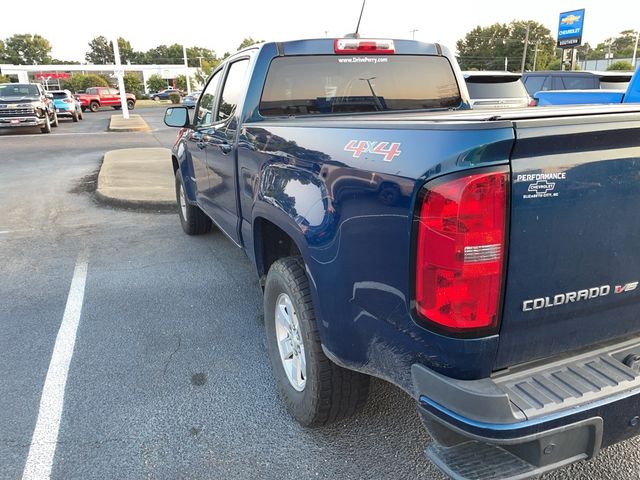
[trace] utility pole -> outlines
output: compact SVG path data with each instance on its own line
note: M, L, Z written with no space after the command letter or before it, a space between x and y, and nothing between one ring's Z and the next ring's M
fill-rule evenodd
M535 46L533 64L532 71L536 71L537 58L538 52L538 46L539 42L537 41L536 40Z
M638 32L636 32L636 36L634 50L633 54L632 63L632 64L635 69L636 63L637 53L639 40L640 38L640 31Z
M410 30L411 35L412 33L412 40L415 40L415 33L420 30L416 29L412 29L413 30Z
M113 37L115 38L112 40L115 64L115 73L117 77L122 109L123 119L128 120L129 118L129 113L126 96L124 81L124 72L122 69L118 41L117 37Z
M528 45L529 39L530 25L528 22L527 25L524 43L524 47L522 60L521 69L521 73L524 73Z
M183 44L183 55L184 59L185 73L187 88L187 93L191 95L191 88L189 75L188 62L187 56L186 45Z
M504 70L505 72L508 71L508 57L505 56L504 59Z

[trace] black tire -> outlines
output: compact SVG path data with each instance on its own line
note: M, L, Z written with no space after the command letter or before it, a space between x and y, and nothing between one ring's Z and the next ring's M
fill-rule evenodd
M81 108L82 113L83 111L84 113L87 109L87 107L83 106Z
M79 115L77 111L74 111L72 115L72 118L73 122L78 122L79 120Z
M286 257L274 262L268 272L264 293L264 315L268 349L273 373L279 393L289 412L300 424L310 427L321 426L351 416L365 405L369 393L370 377L360 373L342 368L331 361L323 352L317 327L308 280L302 260L298 257ZM277 300L283 292L288 295L294 308L299 327L299 331L303 346L306 366L306 382L301 392L295 389L285 373L277 342L275 311Z
M192 205L187 202L184 192L184 185L180 169L178 169L175 178L176 196L178 207L178 211L181 225L184 232L189 235L198 235L208 233L212 228L212 220L196 205ZM185 204L184 209L181 204L181 193L185 196L184 200Z
M133 110L135 107L135 102L132 100L127 100L127 106L129 110Z
M48 134L52 132L50 120L48 115L45 115L45 124L42 128L41 126L41 132L44 133Z
M54 116L53 121L51 124L51 126L55 128L58 127L59 123L57 113L54 112Z
M83 114L84 110L82 108L81 110L78 114L78 116L79 120L83 120Z
M90 111L95 113L96 112L98 111L99 107L99 103L95 101L92 101L89 106Z

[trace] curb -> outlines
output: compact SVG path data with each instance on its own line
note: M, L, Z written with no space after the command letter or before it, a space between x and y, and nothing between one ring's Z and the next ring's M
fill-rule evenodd
M171 169L170 152L167 148L132 148L112 150L105 153L97 177L95 193L95 198L98 202L109 206L133 210L142 210L160 212L176 212L178 207L175 198L175 182Z
M149 132L151 129L141 115L131 114L129 119L125 120L121 115L111 115L108 131L113 132Z
M95 197L98 202L104 205L129 210L134 210L155 211L165 213L174 213L178 211L176 202L157 202L138 200L125 200L120 198L112 197L105 195L98 190L95 190Z

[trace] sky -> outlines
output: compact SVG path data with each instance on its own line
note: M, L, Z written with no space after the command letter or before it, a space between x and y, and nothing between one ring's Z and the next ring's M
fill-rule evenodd
M99 35L110 37L120 36L130 41L135 50L145 51L158 45L178 43L208 48L221 55L225 52L234 52L245 37L268 41L282 41L301 38L340 37L355 30L362 0L244 0L240 1L192 0L185 2L145 2L126 0L108 0L104 3L81 0L60 0L56 1L30 0L29 11L40 10L53 13L51 21L34 22L32 14L24 14L25 5L20 2L2 2L2 17L11 21L1 23L0 39L16 33L38 33L51 41L53 58L65 60L83 61L90 40ZM415 39L430 42L438 42L455 50L455 42L477 25L486 26L496 22L507 23L515 19L538 21L548 27L554 36L557 32L559 12L586 8L583 41L588 41L593 46L625 29L640 29L640 2L636 0L538 0L534 1L464 0L435 1L387 0L367 0L360 28L362 37L411 38L415 29ZM63 12L72 12L65 21Z

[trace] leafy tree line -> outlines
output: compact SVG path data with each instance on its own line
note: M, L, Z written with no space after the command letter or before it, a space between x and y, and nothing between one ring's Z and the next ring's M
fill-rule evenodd
M79 62L68 62L51 58L51 45L49 41L43 37L37 34L16 34L12 36L0 41L0 63L23 65L46 64L77 63Z
M45 38L37 34L17 34L0 41L0 63L23 65L46 64L50 65L63 64L79 64L80 62L56 59L51 56L51 43ZM179 64L183 62L183 48L181 44L160 45L144 52L134 50L129 41L123 38L117 38L122 63L143 64ZM229 56L229 51L219 58L214 51L203 47L194 46L187 48L188 66L200 68L194 79L200 83L204 83L210 74L222 60ZM97 64L115 64L112 44L105 36L98 36L89 42L85 58L87 62ZM99 75L76 75L64 82L65 87L73 91L83 90L91 86L106 86L113 80ZM139 93L143 91L142 77L134 72L128 72L125 76L125 83L127 90ZM151 83L150 90L155 91L166 87L166 82L158 76ZM259 42L247 36L241 43L238 50ZM186 77L180 76L176 79L178 88L186 89Z
M556 48L556 41L549 29L534 21L515 20L508 24L498 23L485 27L477 26L456 43L459 64L463 70L504 70L504 62L506 57L509 71L520 71L524 49L527 26L529 27L528 45L525 70L533 70L535 60L535 70L557 70L561 69L560 50ZM632 57L636 32L632 30L623 30L618 36L607 39L593 48L587 43L577 48L579 59L603 59L610 50L614 57ZM628 64L615 65L615 69L628 69Z
M580 58L590 60L604 59L607 54L611 53L614 58L632 58L637 31L632 29L628 29L620 32L617 36L608 38L602 42L593 47L587 42L578 47L578 54Z

